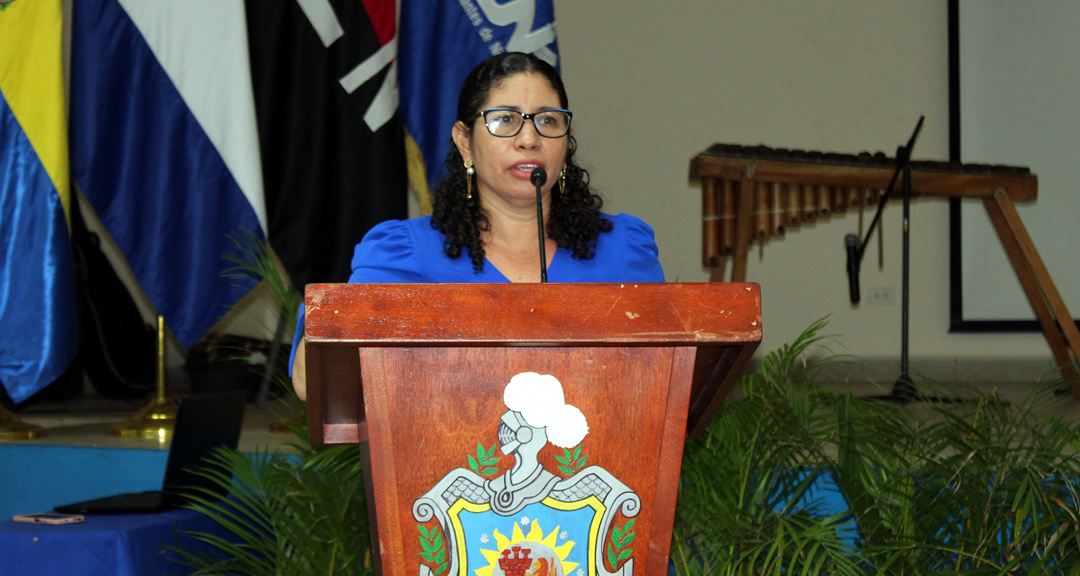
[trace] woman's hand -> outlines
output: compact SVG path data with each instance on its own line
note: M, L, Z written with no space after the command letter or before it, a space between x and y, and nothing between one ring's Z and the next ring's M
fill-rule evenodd
M305 358L305 339L301 336L293 362L292 379L293 386L296 393L300 400L306 401L306 381Z

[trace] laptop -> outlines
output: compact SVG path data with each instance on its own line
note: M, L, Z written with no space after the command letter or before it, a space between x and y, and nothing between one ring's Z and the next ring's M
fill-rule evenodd
M210 455L215 448L222 446L232 449L237 448L247 396L246 392L188 396L180 399L171 443L168 456L162 489L142 492L121 494L55 507L55 511L67 514L129 514L154 513L181 507L188 502L180 493L194 487L209 489L220 498L225 496L226 490L213 482L193 472L192 468L206 468L207 464L202 458ZM200 491L196 493L205 497L209 495Z

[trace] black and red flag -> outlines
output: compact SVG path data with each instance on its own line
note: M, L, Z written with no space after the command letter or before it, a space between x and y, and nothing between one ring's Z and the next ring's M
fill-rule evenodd
M398 104L394 0L249 0L246 5L253 87L264 179L269 241L297 287L316 282L346 282L353 248L373 225L388 219L407 217L407 186L404 135Z

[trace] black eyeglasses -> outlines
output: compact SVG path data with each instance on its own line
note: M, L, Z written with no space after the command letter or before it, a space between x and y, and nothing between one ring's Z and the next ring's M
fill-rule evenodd
M505 108L491 108L480 111L474 118L482 117L489 132L493 136L506 138L516 136L521 130L526 120L532 120L538 134L547 138L559 138L564 136L568 133L573 115L569 110L559 109L551 109L531 114L526 114L516 110Z

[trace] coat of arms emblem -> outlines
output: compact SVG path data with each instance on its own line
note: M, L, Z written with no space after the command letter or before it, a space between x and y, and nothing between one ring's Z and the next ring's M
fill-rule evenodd
M498 468L488 465L481 438L476 458L470 457L471 469L455 468L412 504L422 550L419 572L422 576L602 576L633 574L633 524L642 504L637 494L599 465L587 465L587 455L582 455L582 443L589 431L586 416L574 406L566 404L561 383L553 376L527 372L512 377L502 395L508 409L498 420L495 436L501 454L514 457L513 467L500 473ZM536 458L549 443L563 450L557 474L546 469ZM616 524L620 514L624 523Z

